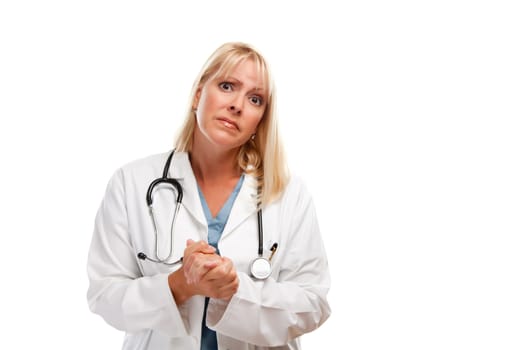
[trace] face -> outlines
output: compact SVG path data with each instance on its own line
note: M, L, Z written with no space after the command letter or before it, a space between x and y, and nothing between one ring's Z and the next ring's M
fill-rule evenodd
M196 110L197 126L195 130L195 142L206 142L213 146L230 150L235 149L247 142L256 131L259 123L263 116L266 106L267 92L263 87L263 77L258 74L256 64L251 60L245 60L235 67L229 76L215 79L211 79L198 89L193 106Z

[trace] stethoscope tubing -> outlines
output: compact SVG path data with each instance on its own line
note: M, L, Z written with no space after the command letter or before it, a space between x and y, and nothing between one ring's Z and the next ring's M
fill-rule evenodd
M181 185L176 179L168 177L168 173L175 150L172 150L167 159L164 167L162 177L154 180L150 183L146 195L146 200L153 223L155 238L155 249L156 259L150 258L144 252L139 252L136 256L140 259L172 266L181 263L183 259L182 257L175 262L169 262L173 254L173 242L175 221L181 205L183 197L183 190ZM164 183L169 184L176 190L177 194L174 213L172 219L170 237L170 250L168 256L164 258L160 258L158 240L158 226L153 206L153 192L156 186ZM263 225L262 210L259 205L257 213L258 227L258 257L252 263L252 267L256 261L260 264L264 259L264 265L267 266L264 273L257 273L252 270L252 276L257 279L265 279L271 274L271 263L269 259L263 257ZM275 242L271 250L273 255L278 246Z

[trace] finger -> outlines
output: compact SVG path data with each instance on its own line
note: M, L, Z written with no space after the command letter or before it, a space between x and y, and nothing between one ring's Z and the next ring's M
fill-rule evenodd
M202 280L194 285L196 290L198 290L198 294L209 297L228 300L232 297L231 296L237 292L239 285L239 280L235 271L233 271L232 274L228 275L223 278L214 280Z
M221 260L220 256L213 254L207 254L195 253L190 256L190 259L193 259L192 264L184 269L185 275L189 283L196 283L202 279L202 278L209 270L214 268L220 264Z
M216 284L218 282L202 281L195 285L195 289L199 291L199 294L203 295L208 297L221 299L222 298L231 298L231 296L237 292L238 287L238 283L237 279L235 279L227 283Z
M231 269L234 267L233 264L233 263L229 258L220 256L220 266L226 271Z
M213 256L215 255L198 253L193 253L186 258L183 262L183 269L185 277L189 280L192 280L196 278L200 278L203 274L211 268L216 265L212 263L218 259ZM210 265L210 267L206 267L206 265Z
M220 266L214 269L213 269L205 274L202 278L205 281L214 284L214 288L218 288L224 285L228 284L237 279L237 273L235 269L222 266Z
M209 260L203 263L203 267L207 268L209 270L218 266L219 266L221 262L220 259L209 259Z
M237 277L234 280L229 283L222 286L217 289L217 296L215 296L219 299L227 300L231 299L232 296L237 293L239 285L239 281Z
M183 263L182 267L185 274L187 274L191 269L194 263L196 256L192 254L193 255L184 256L183 259Z
M203 276L205 276L209 269L208 269L203 266L201 266L201 267L190 270L186 276L188 280L188 282L194 284L198 283L203 280Z
M203 241L195 242L190 239L186 241L188 245L184 251L183 258L183 265L190 266L191 266L192 258L190 261L190 258L193 254L198 253L209 254L213 254L215 253L215 249L214 247L209 245Z
M193 253L198 252L206 254L211 254L216 252L216 249L203 240L198 241L196 242L188 238L187 242L187 246L185 250L185 255L188 254L188 255Z

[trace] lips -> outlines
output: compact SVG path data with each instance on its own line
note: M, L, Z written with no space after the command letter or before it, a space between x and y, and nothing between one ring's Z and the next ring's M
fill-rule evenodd
M240 130L237 124L237 123L232 120L227 118L220 117L219 116L218 121L226 127L230 129Z

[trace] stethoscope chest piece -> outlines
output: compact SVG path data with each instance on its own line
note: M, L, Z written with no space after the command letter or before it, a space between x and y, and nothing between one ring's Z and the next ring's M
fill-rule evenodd
M259 280L263 280L268 278L270 276L271 272L271 262L266 258L262 257L258 257L252 261L250 268L250 270L252 277Z

